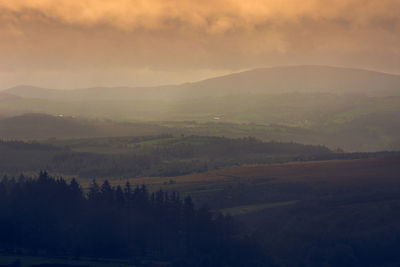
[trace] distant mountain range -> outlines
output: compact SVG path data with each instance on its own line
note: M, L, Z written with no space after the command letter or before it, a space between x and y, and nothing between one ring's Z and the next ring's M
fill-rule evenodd
M318 66L288 66L284 67L261 68L209 79L197 82L184 84L153 87L98 87L70 90L58 90L27 86L19 86L8 89L2 92L21 97L68 101L98 101L137 100L141 99L150 100L174 100L195 98L224 96L236 94L245 94L252 93L256 94L299 93L329 93L352 94L362 94L381 97L400 95L400 76L365 70L338 67Z
M69 90L60 90L23 86L11 88L0 92L0 138L13 139L79 138L101 136L141 135L167 133L177 134L216 135L234 137L254 136L263 140L290 141L309 144L322 144L334 149L340 147L349 151L370 151L400 149L400 127L397 123L400 119L400 76L356 69L316 66L294 66L257 69L210 79L194 83L167 86L134 88L126 87L107 88L103 87Z

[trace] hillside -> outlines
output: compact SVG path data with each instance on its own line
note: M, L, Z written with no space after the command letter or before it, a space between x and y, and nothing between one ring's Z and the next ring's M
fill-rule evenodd
M251 110L240 113L240 104L237 110L226 115L244 122L246 117L255 120L261 119L259 123L248 123L226 122L222 119L210 122L182 121L136 122L119 122L107 120L99 120L65 116L54 116L43 114L28 114L0 119L0 139L9 140L44 140L52 138L61 139L100 137L135 136L170 134L174 136L189 135L214 136L223 136L231 138L242 138L250 136L266 141L293 142L315 145L324 145L332 149L342 148L346 151L354 151L365 152L400 149L400 128L397 122L400 118L397 112L387 107L379 112L374 111L373 107L361 109L356 106L352 109L345 108L349 103L338 109L334 108L329 112L323 113L319 104L309 108L315 112L297 110L302 107L286 107L286 113L273 112L275 108L280 108L271 101L268 107L256 114L258 106L254 105ZM265 119L271 118L270 124L263 124L263 114ZM201 105L186 106L190 111ZM190 114L182 112L183 116L190 120ZM219 107L215 102L215 108ZM274 123L279 121L283 124ZM378 104L375 108L382 106ZM214 102L210 101L210 106Z
M286 163L276 164L239 166L197 174L168 178L130 179L130 183L139 184L146 183L154 190L177 190L184 194L190 194L196 203L208 203L214 210L229 213L249 228L256 231L256 238L277 266L398 266L400 259L398 252L399 242L397 235L400 230L400 218L399 214L400 204L400 157L398 156L350 160L340 160ZM123 184L127 181L114 181L114 184Z
M47 99L76 101L133 100L143 99L152 100L166 100L189 99L204 97L212 97L248 93L256 93L271 94L292 92L311 93L321 92L328 93L362 94L381 97L386 96L400 95L400 76L358 69L321 66L288 66L284 67L261 68L214 78L192 83L168 86L132 88L128 87L120 87L108 88L102 87L71 90L56 90L25 86L21 86L8 89L7 93L23 97Z
M96 132L96 128L88 124L86 124L82 121L80 122L70 117L53 116L42 114L26 114L19 116L13 117L0 120L0 138L7 139L12 139L16 140L21 139L44 139L54 137L62 138L69 137L75 137L92 135Z
M156 136L100 138L62 140L49 140L44 143L13 141L0 141L0 174L15 174L19 171L33 172L45 169L54 173L82 178L119 178L153 176L172 176L189 173L202 172L213 169L247 163L283 162L297 160L306 160L323 157L337 157L328 149L321 146L313 146L290 143L264 142L251 138L231 139L220 137L185 136L175 137L171 135L160 135Z
M221 95L245 93L287 93L291 92L308 93L322 93L359 94L364 94L372 96L391 96L400 94L400 76L358 69L336 67L318 66L286 66L284 67L262 68L210 79L192 84L184 85L193 90L200 90L205 95Z
M55 90L24 86L12 88L0 93L0 137L8 139L27 139L68 138L100 136L146 135L167 133L176 135L185 134L237 137L251 136L267 141L282 141L327 146L332 149L341 148L348 151L400 150L400 129L396 123L400 109L400 76L356 69L316 66L292 66L257 69L210 79L194 83L166 86L142 88L117 87L113 88L100 87L71 90ZM38 122L30 122L12 118L7 122L1 117L22 116L27 113L39 113L65 116ZM82 118L79 122L71 117Z
M168 128L161 126L152 124L134 123L118 123L110 121L99 121L60 115L55 116L46 114L32 113L0 119L0 139L7 140L44 140L53 138L58 139L83 138L94 137L121 136L138 136L162 133L167 131Z
M6 93L2 92L0 92L0 101L4 101L12 99L16 99L19 98L19 97L13 94Z

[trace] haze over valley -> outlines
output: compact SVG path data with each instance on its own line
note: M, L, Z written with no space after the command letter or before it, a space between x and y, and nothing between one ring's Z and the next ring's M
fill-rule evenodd
M320 267L400 267L400 2L396 0L349 0L343 1L299 0L167 0L0 0L0 267L285 267L289 266Z
M151 128L150 133L178 133L240 137L253 136L266 141L291 141L309 144L325 145L333 149L339 148L348 151L374 151L399 149L399 129L398 124L400 105L400 76L357 69L317 66L291 66L259 69L214 78L194 83L156 87L138 88L123 87L113 88L108 87L66 90L48 89L28 86L19 86L1 91L0 111L7 119L0 122L3 126L3 130L0 134L3 138L12 139L19 127L38 127L36 131L19 131L19 137L27 140L34 138L44 139L54 137L62 138L142 134L147 128ZM57 134L48 129L60 129L59 123L69 130ZM58 118L45 117L38 114L47 114ZM118 125L117 129L109 125ZM138 127L143 129L135 132Z

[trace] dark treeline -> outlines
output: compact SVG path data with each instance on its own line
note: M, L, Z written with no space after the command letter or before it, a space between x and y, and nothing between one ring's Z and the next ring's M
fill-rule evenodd
M37 142L33 142L15 141L17 140L11 141L6 141L0 140L0 149L4 150L8 149L19 150L32 150L47 151L58 150L54 146Z
M388 185L386 192L379 188L375 194L368 192L353 193L343 196L337 193L325 198L324 197L314 198L300 202L296 205L286 207L279 209L266 210L258 214L256 232L264 247L271 256L273 262L280 266L301 266L318 267L323 266L340 267L344 266L355 267L387 267L400 266L400 214L399 187L391 190Z
M321 157L332 153L324 146L315 146L292 143L263 142L252 137L236 139L232 139L221 137L214 137L192 136L174 138L166 134L160 137L156 137L156 141L163 140L163 142L143 146L137 145L129 153L109 154L79 153L64 153L53 157L51 161L46 168L52 171L72 175L77 174L81 177L127 177L150 176L176 176L191 173L201 172L241 164L247 164L268 163L310 158L311 157ZM122 137L96 140L88 140L91 146L114 146L118 148L127 146L127 140L125 144ZM132 138L127 139L132 142Z
M55 142L53 145L38 143L15 141L0 141L0 174L16 175L22 172L36 172L41 169L45 169L52 173L63 175L79 176L79 178L112 178L148 176L173 176L210 170L240 164L247 164L268 163L295 160L299 158L304 159L331 154L330 150L325 147L298 144L294 143L265 142L252 138L231 139L222 137L192 136L181 136L177 137L166 135L135 137L97 138ZM96 152L100 148L107 152Z
M145 186L132 188L128 182L125 187L113 187L106 181L101 185L93 182L87 194L83 193L79 184L73 179L69 184L61 178L55 180L44 171L36 178L27 178L22 176L18 179L4 177L0 184L0 247L3 251L16 252L46 256L83 256L107 258L128 258L140 264L141 260L164 260L178 266L265 266L266 262L259 248L253 238L237 232L233 218L221 214L213 215L206 206L196 209L190 197L181 198L179 194L160 191L151 194Z
M243 164L257 164L296 161L340 159L351 159L368 157L400 155L398 152L362 153L344 153L340 151L333 152L325 147L292 143L270 142L263 142L251 137L235 139L221 137L201 136L182 136L176 137L166 134L155 136L133 137L98 138L61 141L53 141L54 145L34 142L10 141L0 141L0 175L17 175L22 172L27 173L35 173L42 169L60 175L77 176L81 178L118 178L152 176L175 176L206 171Z

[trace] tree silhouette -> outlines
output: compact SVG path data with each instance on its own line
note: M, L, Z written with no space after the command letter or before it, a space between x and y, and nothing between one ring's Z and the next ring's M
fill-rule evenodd
M64 179L51 177L44 170L35 178L25 177L17 180L4 177L0 183L0 249L18 248L30 253L45 253L51 255L109 257L127 258L134 257L141 259L149 258L176 261L183 261L192 266L197 266L205 260L214 265L223 265L228 262L231 266L243 266L248 259L235 260L236 243L242 241L234 238L235 233L228 229L232 229L232 219L220 214L215 218L206 206L196 210L190 196L186 196L183 202L177 192L158 191L150 194L146 186L138 186L132 191L128 182L123 190L120 186L112 187L106 179L100 188L94 179L85 195L77 181L73 178L68 184Z

